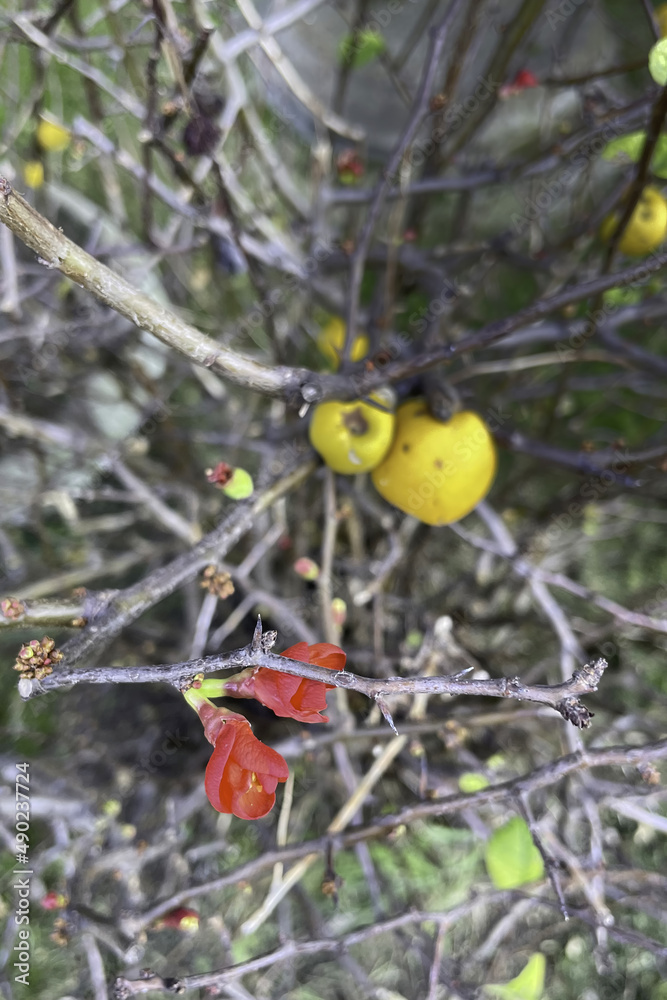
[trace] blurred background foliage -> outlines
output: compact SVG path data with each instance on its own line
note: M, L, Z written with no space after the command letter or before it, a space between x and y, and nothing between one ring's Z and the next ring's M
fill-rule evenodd
M347 618L336 636L318 583L305 582L293 569L298 557L324 561L327 480L323 470L257 521L225 562L236 592L216 605L194 580L132 623L98 661L120 665L168 662L247 644L258 611L283 648L301 639L340 639L353 672L376 677L472 669L478 675L557 684L566 669L603 654L611 665L595 698L593 727L580 737L555 715L527 706L447 698L395 699L391 711L410 741L363 805L358 825L458 791L459 776L472 773L494 786L582 747L637 746L665 737L667 597L665 282L662 269L634 284L556 311L485 348L395 386L399 393L454 391L496 431L500 463L490 507L531 565L587 588L586 596L551 581L547 608L511 561L484 550L490 522L473 513L460 527L433 529L404 518L380 500L365 477L335 479L336 532L330 591L346 602ZM418 910L426 916L368 936L335 954L302 954L197 995L305 1000L477 997L485 984L509 982L538 951L547 958L546 984L534 1000L666 1000L665 794L627 766L570 777L530 796L537 829L557 869L574 919L564 922L548 879L511 890L494 889L484 863L485 843L519 808L513 798L415 822L333 853L336 893L327 895L323 855L265 924L248 936L240 929L269 891L270 868L192 898L200 918L196 933L127 922L172 895L230 873L275 848L278 812L253 825L213 813L202 790L208 752L199 723L176 693L158 686L82 687L22 703L11 666L21 643L45 633L42 628L0 628L3 687L3 958L14 946L11 824L16 760L31 766L32 961L29 993L5 972L4 997L102 999L115 975L206 973L299 942L338 938ZM288 4L116 0L6 1L0 11L0 172L71 238L221 343L271 364L325 368L316 338L332 317L345 314L349 260L374 186L405 123L425 60L428 32L448 7L443 2L303 4L303 18L275 35L302 88L284 83L273 48L243 36L263 17L274 29ZM645 69L655 30L644 2L470 2L461 4L438 81L465 110L440 145L422 128L400 178L407 195L386 202L365 269L360 310L373 357L411 358L602 272L605 253L598 226L628 190L637 165L608 143L645 129L660 92ZM209 531L234 505L208 484L204 471L222 460L250 470L258 487L307 451L307 418L292 406L233 387L135 328L3 234L0 330L0 591L22 599L72 599L73 588L123 589L188 548L184 530ZM330 727L305 728L254 705L244 706L257 734L285 755L296 775L286 843L317 839L391 736L365 698L333 703ZM380 33L356 64L348 57L364 24ZM55 914L39 904L48 891L63 892L71 904ZM62 644L75 630L50 624L45 632ZM474 97L480 77L492 80L487 98ZM163 515L176 512L181 534ZM664 183L649 165L646 181Z

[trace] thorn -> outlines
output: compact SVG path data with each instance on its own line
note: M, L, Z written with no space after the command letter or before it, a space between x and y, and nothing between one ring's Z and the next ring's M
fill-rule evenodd
M387 722L396 736L400 734L399 733L395 725L390 711L386 704L381 696L377 695L374 699L379 708L384 718Z
M254 631L252 642L252 647L256 649L260 646L262 635L262 624L261 615L258 615L257 622Z
M450 679L455 680L462 678L471 673L475 670L475 667L471 667L464 668L464 669L452 675L451 675Z

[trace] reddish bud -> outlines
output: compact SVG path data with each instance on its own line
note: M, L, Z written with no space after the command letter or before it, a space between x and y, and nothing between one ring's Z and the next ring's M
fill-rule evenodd
M40 904L43 909L50 910L62 909L68 904L68 898L62 893L54 891L50 891L40 900Z
M0 601L0 611L4 617L10 620L15 620L21 617L25 611L25 607L18 599L10 597Z
M318 579L320 572L318 564L306 557L302 557L295 562L293 568L295 572L305 580L311 582Z
M517 73L513 81L514 86L521 89L537 87L539 84L538 80L532 72L527 70L519 70Z
M209 483L219 486L226 486L232 477L234 469L228 463L220 462L212 469L206 469L206 476Z
M336 169L338 177L341 183L346 184L353 184L364 175L365 169L364 163L356 150L351 147L342 151L338 156L336 162Z
M194 932L198 929L200 917L196 910L184 907L178 907L171 910L155 922L154 929L173 928L190 933Z
M332 622L338 627L342 627L345 623L347 615L347 603L341 598L334 598L331 603Z
M525 89L532 88L539 86L539 82L535 75L530 71L526 70L519 70L511 82L502 86L499 90L499 98L506 98L515 96Z

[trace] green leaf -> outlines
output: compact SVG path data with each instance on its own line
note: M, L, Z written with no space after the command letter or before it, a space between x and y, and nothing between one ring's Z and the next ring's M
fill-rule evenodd
M646 136L645 132L637 131L617 138L609 142L602 153L602 158L606 160L621 159L625 161L638 162L642 152ZM651 169L658 177L667 178L667 135L661 135L658 139L651 163Z
M489 787L489 781L483 774L474 772L467 772L460 775L458 782L460 791L467 794L473 793Z
M667 39L661 39L652 47L649 53L648 66L651 75L655 82L661 86L667 85Z
M503 985L486 985L483 991L498 1000L540 1000L543 994L545 981L546 961L545 956L541 953L534 953L520 974L508 983Z
M407 649L411 652L416 652L421 648L424 638L423 633L418 629L411 629L407 634L404 641Z
M662 178L667 178L667 135L661 135L658 139L653 157L651 163L651 168L654 174Z
M356 34L350 33L341 40L338 52L340 61L345 65L350 65L354 68L359 68L371 62L386 50L385 40L381 33L372 28L365 28Z
M602 159L609 160L622 157L628 159L632 162L637 162L641 154L646 136L644 131L639 131L624 135L610 141L602 152Z
M485 861L488 873L494 885L499 889L511 889L541 879L544 875L544 866L542 858L534 843L526 822L520 817L514 817L493 833L486 846Z
M634 305L642 300L643 293L641 289L626 287L618 287L603 293L603 301L607 304L615 306Z

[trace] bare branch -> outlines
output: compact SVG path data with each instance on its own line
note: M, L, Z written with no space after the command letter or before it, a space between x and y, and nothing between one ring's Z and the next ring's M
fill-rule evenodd
M197 675L205 675L221 670L264 667L359 692L376 701L387 719L392 724L385 702L386 698L397 695L436 694L495 697L534 702L550 706L578 728L587 728L593 715L579 700L579 696L596 691L607 664L606 660L600 659L577 670L569 680L554 686L524 685L518 677L495 679L465 679L459 674L450 677L366 678L344 671L335 673L327 669L286 658L268 651L265 643L260 645L255 638L250 645L226 654L205 657L174 664L136 666L128 668L64 666L40 680L22 679L20 693L26 699L60 688L82 683L167 683L180 690L189 687ZM118 629L120 616L114 622L114 629Z
M57 229L14 190L5 178L0 177L0 220L37 254L47 267L55 268L94 294L98 299L194 362L215 371L235 384L274 396L298 396L303 385L319 378L306 370L275 367L263 364L226 348L193 327L134 287L127 281L91 256Z

